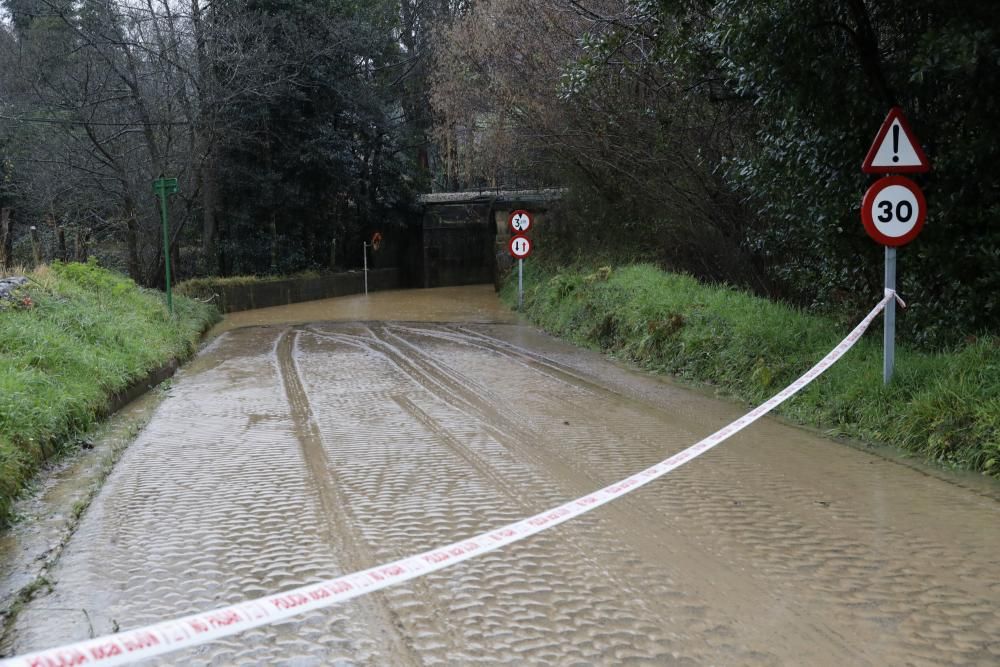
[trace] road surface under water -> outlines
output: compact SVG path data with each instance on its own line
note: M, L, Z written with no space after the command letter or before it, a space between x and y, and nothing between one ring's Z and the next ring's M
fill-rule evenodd
M692 392L552 339L519 322L497 303L489 286L375 294L231 315L211 344L177 376L168 396L108 479L53 571L54 587L19 614L7 650L28 651L225 605L389 561L503 525L601 487L681 450L745 412L745 408ZM344 604L163 657L156 664L410 665L471 664L887 665L996 664L1000 661L1000 502L997 487L924 472L766 418L690 464L595 512L497 552Z

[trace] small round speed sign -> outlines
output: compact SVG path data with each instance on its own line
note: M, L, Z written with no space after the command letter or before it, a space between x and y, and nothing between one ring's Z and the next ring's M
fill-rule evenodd
M877 180L864 195L861 211L862 222L868 235L882 245L893 247L905 245L914 239L922 229L926 218L926 201L920 188L910 179L900 176L891 176Z
M523 259L530 255L532 248L531 241L527 237L519 235L511 237L509 244L509 251L511 256L516 259Z
M525 210L515 210L510 215L508 221L511 233L517 235L526 233L531 227L533 220L531 214Z

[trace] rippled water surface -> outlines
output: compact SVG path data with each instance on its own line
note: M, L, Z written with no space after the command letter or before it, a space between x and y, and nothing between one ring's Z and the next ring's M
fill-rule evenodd
M607 484L684 448L741 414L742 409L621 368L598 355L560 343L517 321L486 286L372 294L231 315L199 357L179 374L167 398L111 475L53 572L55 586L20 613L11 644L19 653L231 603L391 560L504 524ZM159 659L164 664L413 665L454 664L927 665L1000 663L1000 507L992 487L970 487L765 419L694 462L618 502L516 545L364 598Z

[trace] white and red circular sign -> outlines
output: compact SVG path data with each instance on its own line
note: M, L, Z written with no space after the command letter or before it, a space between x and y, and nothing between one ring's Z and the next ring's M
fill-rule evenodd
M509 242L509 249L510 255L516 259L523 259L530 255L532 250L532 245L530 239L521 235L514 235Z
M920 188L910 179L900 176L890 176L878 180L868 189L863 198L861 212L862 221L868 235L882 245L893 247L905 245L913 240L920 232L926 219L926 201Z
M508 219L509 228L512 234L517 235L526 233L532 225L533 219L530 213L525 210L515 210L510 215Z

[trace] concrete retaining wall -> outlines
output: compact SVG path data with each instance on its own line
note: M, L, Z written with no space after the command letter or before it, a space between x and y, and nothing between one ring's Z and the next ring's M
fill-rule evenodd
M217 286L214 291L218 296L215 302L223 313L275 306L347 295L364 293L364 276L362 271L353 271L314 278L290 279L277 281L235 285ZM368 285L369 291L396 289L401 288L399 270L395 268L369 270Z

